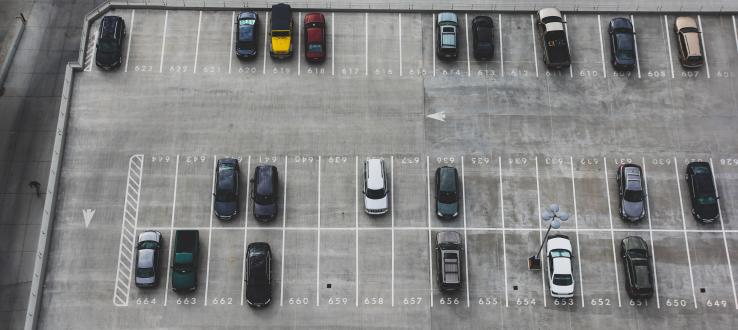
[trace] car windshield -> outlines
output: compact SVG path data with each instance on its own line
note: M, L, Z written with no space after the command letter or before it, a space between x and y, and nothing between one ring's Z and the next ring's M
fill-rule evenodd
M247 45L253 42L254 40L254 30L253 26L249 25L244 25L239 27L238 34L238 41L239 45L244 44L242 45Z
M157 243L152 241L143 241L145 242L141 242L139 246L140 249L154 249L157 247Z
M255 194L254 199L254 200L257 204L264 205L270 205L274 203L274 199L272 195L265 195Z
M716 199L712 196L703 196L701 197L697 197L696 200L698 204L703 205L713 205L716 203Z
M384 190L382 189L367 189L366 192L366 196L371 199L379 199L385 197L386 194Z
M648 254L646 250L638 249L633 249L628 252L628 254L632 257L630 258L646 259L648 256Z
M290 31L282 30L274 30L276 31L272 31L271 34L274 37L287 37L290 35L289 32Z
M686 33L697 33L700 31L695 27L686 27L682 29L681 32Z
M108 53L116 51L116 44L114 40L110 39L104 39L99 41L98 47L99 45L99 50L103 52Z
M441 42L442 46L447 47L455 47L455 35L452 33L443 33L441 37Z
M236 201L237 197L236 196L232 191L226 190L218 190L216 194L215 200L218 202L231 202Z
M553 284L561 286L573 285L573 280L571 275L565 274L554 274L553 279Z
M308 45L308 51L311 52L322 52L322 46L323 45L314 43Z
M442 191L440 192L439 193L438 200L442 203L448 204L457 202L457 197L455 192L450 192Z
M571 257L571 253L569 251L565 250L557 249L559 250L555 250L551 251L551 256L554 257L565 257L569 258Z
M155 272L153 268L137 268L136 271L136 277L145 278L151 277L154 276Z
M626 201L631 202L639 202L643 200L643 196L642 191L638 190L625 190L624 196L623 197Z

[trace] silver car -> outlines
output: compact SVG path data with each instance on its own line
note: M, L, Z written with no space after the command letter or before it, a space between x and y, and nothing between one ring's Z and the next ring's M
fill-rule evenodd
M384 165L384 161L381 159L369 159L365 161L363 174L364 178L363 193L364 197L365 213L373 215L379 215L387 213L389 209L389 192Z
M159 268L160 252L162 245L162 236L160 232L156 231L144 231L139 236L137 246L135 278L135 285L138 287L154 287L158 285L159 279Z

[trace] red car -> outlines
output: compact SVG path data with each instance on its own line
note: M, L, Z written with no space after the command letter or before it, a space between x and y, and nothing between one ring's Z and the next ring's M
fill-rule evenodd
M325 60L326 54L326 46L325 19L323 14L319 13L307 13L304 18L304 30L306 38L305 47L305 55L308 62L321 62Z

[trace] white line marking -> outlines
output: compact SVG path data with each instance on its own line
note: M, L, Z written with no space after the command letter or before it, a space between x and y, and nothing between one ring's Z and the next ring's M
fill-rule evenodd
M333 11L331 14L331 71L332 75L335 75L335 31L336 31L335 27L334 18L335 14Z
M235 36L234 31L236 23L235 20L235 11L232 12L231 27L231 34L230 43L228 46L229 60L228 73L231 74L232 65L233 59L232 60L234 51L235 52L232 47L234 47L234 38Z
M433 73L434 78L436 75L436 49L435 45L436 41L436 35L435 37L436 31L436 21L435 14L436 13L432 14L432 39L433 37L431 48L432 46L432 51L433 55L432 57ZM432 306L432 299L431 301L431 308Z
M359 300L359 255L358 226L358 193L359 189L358 172L358 156L355 156L355 189L354 193L355 197L355 253L355 306L359 307L358 306Z
M265 25L264 30L264 38L263 65L263 75L267 74L266 73L267 52L268 38L268 29ZM268 10L265 14L265 24L268 24L269 20L269 14Z
M317 261L316 280L316 306L320 306L320 241L321 235L320 231L321 225L321 206L320 208L321 202L321 156L319 156L318 169L318 210L317 215L318 219L317 244L317 250L316 257Z
M577 244L577 254L578 258L576 258L578 263L579 271L579 278L580 290L581 302L583 308L584 304L583 275L583 270L581 266L581 258L582 260L580 249L581 242L580 240L578 228L578 216L576 196L576 192L574 174L573 158L574 157L570 156L570 164L571 176L572 190L574 213L574 221L576 230Z
M686 229L686 220L684 214L684 209L681 190L680 179L678 172L677 160L674 156L674 167L675 179L677 183L679 198L680 205L681 215L683 222L683 228L685 241L685 245L689 270L693 299L695 309L698 308L697 304L695 291L694 286L694 281L692 269L691 259L689 250L688 237Z
M500 71L501 77L504 77L504 65L503 48L502 27L502 21L501 14L498 14L498 27L499 35L498 44L500 60ZM507 303L506 301L506 305L507 307ZM506 299L507 301L507 296Z
M286 217L287 195L287 191L288 169L287 156L285 156L284 164L283 187L283 209L282 216L283 214L282 233L282 240L281 257L280 264L281 262L280 273L280 306L283 306L284 288L284 257L285 253L286 223Z
M468 77L469 77L471 73L470 62L469 41L469 32L468 34L469 28L468 19L468 15L469 14L465 13L465 33L466 41L467 69ZM467 301L468 303L468 298Z
M430 200L431 202L430 191L430 177L429 160L429 156L426 156L426 171L427 193L428 222L427 228L428 232L429 264L429 278L430 300L430 304L432 308L434 304L433 301L433 289L434 291L433 282L433 267L432 263L433 253L431 231L431 207Z
M532 14L530 15L531 19L532 34L534 57L533 61L535 65L536 77L539 77L538 59L537 55L536 36L535 22L534 15ZM545 301L544 299L544 303L545 305Z
M540 192L539 175L538 158L536 155L535 159L536 179L537 199L538 221L539 226L538 230L539 234L539 241L542 246L543 243L543 233L541 213L541 207L540 198L541 200ZM546 285L545 272L541 269L542 289L543 289L542 294L543 299L545 308L547 306L546 291ZM543 261L541 256L542 250L539 254L539 258Z
M735 15L733 15L731 16L732 20L734 35L736 43L736 50L738 54L738 30L736 27L736 22Z
M636 65L638 78L641 79L640 59L638 51L638 46L636 28L633 15L630 15L631 25L632 23L633 28L633 32L634 44L636 56Z
M391 305L394 306L395 294L394 287L395 289L395 233L394 228L395 224L394 209L394 156L391 156L390 186L390 193L391 209L390 213L391 217L391 224L392 228L391 233L391 250L392 254L391 277Z
M729 249L727 243L726 231L724 227L722 207L720 201L718 193L717 200L720 217L718 220L720 222L724 245L731 283L731 287L734 298L734 304L738 310L738 296L736 295L736 291ZM714 169L712 158L710 158L710 164L713 175L713 184L717 192L717 185L716 180L717 174Z
M249 181L250 179L251 157L249 154L247 162L246 189L246 193L244 211L244 225L243 229L244 233L243 238L242 278L241 283L241 292L240 305L243 305L245 288L246 259L246 255L248 243L247 242L248 219L250 200L250 187L251 185ZM282 302L280 297L280 307Z
M467 226L466 213L466 209L465 180L465 175L464 158L465 157L461 156L461 163L462 195L462 208L463 214L464 236L464 264L466 288L466 296L467 308L471 307L470 306L470 300L469 285L470 287L468 272L469 267L468 250Z
M170 227L168 228L170 233L170 241L172 241L174 229L174 223L175 217L178 180L179 153L176 158L175 172L174 183L174 189L172 205L172 213ZM166 284L164 306L167 306L169 287L170 279L171 267L167 267L167 276L165 280ZM171 259L173 242L169 242L169 247L168 251L169 261L171 264L172 257Z
M658 277L656 272L655 247L654 249L653 232L651 219L650 212L650 203L648 185L648 176L646 172L646 164L645 159L643 156L641 161L643 172L645 193L647 210L648 222L649 227L648 231L650 239L652 266L654 274L653 278L657 305L657 308L660 309L660 300L658 286Z
M368 12L366 12L365 15L365 76L368 76Z
M570 49L571 46L569 40L568 25L565 23L564 25L564 29L567 41L567 44ZM569 65L570 77L573 78L573 69L571 64ZM567 17L565 13L564 15L564 21L566 22L567 21ZM584 303L582 300L582 304Z
M197 74L197 67L199 51L199 43L200 39L201 25L202 12L200 9L199 14L198 25L198 29L196 41L195 57L193 69L193 74Z
M301 74L301 67L302 49L301 38L303 25L302 18L302 12L298 12L298 49L296 53L297 53L298 61L298 76L302 75Z
M119 306L128 306L133 265L134 257L135 238L138 216L138 203L140 196L140 192L142 181L142 175L144 158L142 154L130 156L127 175L126 194L131 194L130 189L136 196L125 199L120 241L113 300L114 305ZM134 186L136 178L132 175L138 175L138 184ZM141 166L136 165L136 161L141 161ZM127 210L133 208L133 214ZM123 262L124 258L128 263ZM122 278L120 277L125 277L125 282ZM120 269L123 264L123 270Z
M598 25L599 31L598 29L598 34L600 37L601 58L603 73L603 77L605 78L607 77L607 73L606 69L604 51L604 45L602 33L601 19L601 15L599 13L597 16Z
M669 61L671 72L671 76L673 80L675 78L674 71L672 52L671 48L671 44L669 34L668 22L667 15L664 15L664 37L667 42L667 46L669 57Z
M404 75L403 74L403 68L402 63L403 59L402 52L402 17L401 13L398 13L398 20L399 26L398 24L399 49L399 55L400 59L399 63L400 69L400 76Z
M128 67L128 63L130 55L131 41L133 32L133 28L135 20L135 9L133 9L131 15L131 21L129 27L128 38L126 56L125 64L124 68L124 72L127 72Z
M506 244L505 223L504 202L502 172L502 168L501 157L498 157L498 170L499 184L500 206L500 214L502 226L503 252L503 262L505 293L505 306L509 308L508 296L508 277L507 273L506 250Z
M622 307L621 297L619 285L619 277L617 263L617 255L615 245L613 226L612 212L611 201L609 191L609 185L607 163L607 158L603 157L604 170L603 171L606 190L607 201L608 207L608 214L610 226L611 232L610 230L611 237L613 257L613 262L615 277L618 301L618 307Z
M210 213L210 218L208 234L208 247L206 263L206 274L205 293L204 306L208 305L209 274L210 267L210 263L212 235L212 229L214 201L215 181L216 177L215 173L216 169L217 159L216 155L213 155L212 181L211 192L211 199L210 206L211 204Z
M160 68L159 72L162 73L163 71L163 63L165 50L166 36L168 20L168 10L166 10L165 13L165 17L163 31L160 62Z
M707 78L709 79L711 78L709 64L706 44L704 40L704 31L702 27L701 16L702 15L697 15L697 17L700 33L700 37L702 44L703 57L704 57L706 73L707 73Z

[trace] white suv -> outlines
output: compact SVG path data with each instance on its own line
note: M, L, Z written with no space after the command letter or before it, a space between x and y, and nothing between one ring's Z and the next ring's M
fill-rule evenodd
M574 296L574 282L572 264L572 248L571 243L568 237L564 235L553 235L548 238L547 243L547 252L549 275L549 283L551 296L555 298L569 298Z
M363 189L365 212L372 215L378 215L385 214L389 208L389 200L388 196L389 192L384 166L384 161L381 159L369 159L364 162L364 184Z

